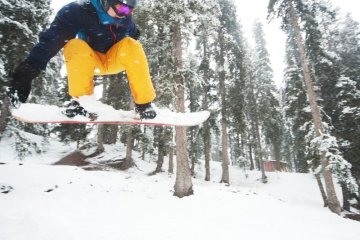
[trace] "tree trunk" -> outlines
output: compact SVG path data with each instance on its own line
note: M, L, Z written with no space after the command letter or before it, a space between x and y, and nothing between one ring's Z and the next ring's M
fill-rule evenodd
M251 93L252 98L251 100L253 103L253 108L254 114L253 118L255 130L256 138L256 143L258 151L258 162L262 177L261 176L262 183L267 183L267 177L265 173L263 157L262 150L261 138L260 129L259 113L258 112L257 96L254 91L254 87L252 83L251 84L252 85L251 87L252 95Z
M358 185L358 197L357 202L358 200L358 205L360 208L360 180L359 177L357 181Z
M104 125L104 143L107 144L115 144L117 141L119 126L117 125Z
M190 160L191 162L190 168L191 174L191 176L195 178L196 176L195 177L195 172L196 158L194 154L191 154Z
M203 140L204 146L205 168L205 181L210 181L211 175L210 169L211 151L211 132L210 128L209 123L208 121L205 121L203 125ZM208 82L210 73L209 74L210 68L208 58L207 41L203 42L204 57L206 66L204 66L204 73L203 78L204 86L204 90L202 106L203 110L207 110L209 107L209 98L208 96L210 92L210 86Z
M164 160L165 150L164 133L164 127L156 127L157 131L158 147L158 154L157 165L155 171L150 174L153 175L154 175L163 171L162 168Z
M228 137L227 130L228 126L227 119L227 115L226 92L226 85L225 80L226 82L225 67L225 50L224 50L222 45L221 44L219 64L221 69L222 69L219 74L220 87L221 105L221 131L222 153L222 174L221 183L223 183L230 184L229 175L229 166L228 145Z
M97 130L97 148L96 152L100 153L104 152L104 134L105 128L103 124L99 124ZM107 92L107 79L104 79L103 82L102 100L102 103L104 103L106 102Z
M256 110L255 116L256 114L255 120L256 134L258 150L259 159L259 163L262 176L261 179L262 179L262 183L267 183L267 177L265 173L263 158L262 152L262 148L260 131L258 118L257 114L258 114L256 109L255 112Z
M306 51L302 38L298 18L296 14L294 6L293 7L293 0L291 3L291 12L292 24L295 33L297 46L298 46L301 57L301 62L306 85L308 98L310 103L311 111L317 137L321 137L323 133L323 129L321 117L319 108L317 103L317 99L314 90L309 68ZM320 152L320 159L325 183L326 191L328 199L329 209L336 214L340 214L341 210L340 204L338 199L336 193L333 181L331 169L329 167L329 162L326 156L326 152Z
M315 174L315 176L321 193L322 199L323 197L324 207L328 207L328 202L324 187L323 186L320 175L320 173L319 173Z
M343 210L350 211L350 194L348 189L345 183L341 183L342 192L343 196Z
M176 147L177 169L175 186L174 187L175 191L174 195L181 198L182 197L188 196L193 194L191 174L190 168L187 155L186 136L186 129L183 127L176 127Z
M121 84L119 84L119 75L109 75L103 77L103 90L102 101L104 104L111 105L114 107L117 105L114 101L113 99L117 99L121 91L117 89L121 89ZM105 125L102 127L103 135L103 140L104 144L116 144L118 135L119 127L119 125Z
M128 130L127 141L126 151L126 155L124 163L122 165L122 169L127 169L132 167L135 165L133 160L132 157L132 153L134 145L134 139L133 132L134 126L130 126ZM133 109L134 107L134 103L132 99L130 102L130 109Z
M104 126L103 124L99 124L98 126L97 139L97 148L96 152L101 153L105 151L104 146L104 136L103 132L104 130Z
M255 166L253 158L253 153L251 140L250 133L249 135L249 146L248 144L249 148L249 152L250 166L250 170L254 170L255 168Z
M192 195L193 193L191 174L188 158L186 132L186 127L176 127L176 141L175 139L176 145L177 168L176 179L174 190L175 190L174 195L181 198L187 196ZM178 75L176 78L176 110L179 112L185 112L185 88L184 80L180 73L183 66L182 59L182 38L180 24L176 23L174 27L173 38L175 60L176 68Z
M235 159L240 159L241 155L242 157L242 151L243 153L242 149L243 145L242 144L242 138L240 133L237 133L236 136L236 149L237 147L235 154Z
M227 129L227 125L226 120L223 120L221 125L222 139L222 176L221 183L223 183L230 184L229 175L229 163L228 148Z
M5 95L3 99L3 103L1 111L0 122L0 141L7 125L7 121L9 114L9 105L7 96Z
M273 143L274 153L274 157L276 161L276 165L277 171L281 171L282 169L281 170L281 166L280 164L282 159L281 156L281 145L275 142Z
M142 140L141 145L141 158L144 162L145 160L146 152L147 148L146 150L146 145L144 140ZM145 125L143 135L146 135L146 132L147 128Z
M195 127L190 127L190 139L187 140L190 142L190 147L189 145L190 151L190 157L191 167L190 165L191 174L194 178L195 177L195 173L196 155L196 148L197 148L195 140Z
M210 181L211 177L210 165L211 155L211 134L209 124L207 121L204 124L204 131L203 136L204 148L205 166L205 181ZM204 109L206 109L205 107Z
M173 174L174 172L174 149L173 144L170 144L169 149L169 161L168 172L169 174Z

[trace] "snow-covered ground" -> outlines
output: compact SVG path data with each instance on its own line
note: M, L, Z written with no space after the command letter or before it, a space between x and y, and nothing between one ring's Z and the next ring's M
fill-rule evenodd
M155 163L141 160L134 152L137 167L126 172L116 171L85 171L81 168L68 166L53 166L49 164L60 159L65 153L70 151L73 146L64 146L54 142L46 155L31 157L22 162L15 161L8 140L4 139L0 144L0 162L5 164L0 164L0 186L8 186L9 194L0 193L0 239L9 240L131 240L182 240L186 239L227 240L252 239L301 240L349 240L360 239L360 223L342 218L322 207L322 202L316 182L311 174L276 173L268 173L269 183L265 185L259 182L260 172L245 172L236 167L231 167L231 186L225 186L218 183L221 176L220 165L212 162L212 182L203 181L203 164L197 166L199 175L193 180L195 195L181 199L172 196L175 176L164 173L150 177L146 175L155 169ZM103 159L119 158L124 157L121 147L107 146L107 154ZM167 169L167 161L163 166Z

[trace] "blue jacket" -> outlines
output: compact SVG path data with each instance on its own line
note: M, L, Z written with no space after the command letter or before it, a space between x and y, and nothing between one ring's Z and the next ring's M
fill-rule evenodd
M39 69L44 70L49 60L59 52L69 40L79 37L87 41L91 48L102 53L106 53L113 45L121 40L126 36L135 37L137 32L136 27L131 17L127 17L122 19L115 19L109 16L102 8L100 4L100 0L84 0L80 2L79 1L73 2L63 7L57 14L54 20L51 24L49 28L40 35L39 42L31 51L26 61L31 65Z

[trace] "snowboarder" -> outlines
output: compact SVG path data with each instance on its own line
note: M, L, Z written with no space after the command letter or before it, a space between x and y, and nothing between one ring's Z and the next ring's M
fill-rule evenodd
M94 90L93 79L94 75L102 75L115 74L125 70L129 81L130 89L136 105L135 109L142 119L152 119L156 117L156 113L151 103L156 97L152 82L150 78L148 63L142 47L138 40L140 33L132 19L132 13L136 5L137 0L84 0L73 2L64 6L58 13L48 29L40 35L39 42L31 51L27 58L13 71L11 83L8 93L10 107L17 108L26 101L30 93L32 80L37 77L46 66L50 59L54 56L63 48L68 78L69 95L73 97L63 113L70 118L80 115L86 116L91 120L96 120L97 115L84 109L76 99L82 96L92 95Z

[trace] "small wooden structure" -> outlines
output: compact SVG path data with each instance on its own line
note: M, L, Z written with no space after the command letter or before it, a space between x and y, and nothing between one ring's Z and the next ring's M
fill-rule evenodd
M264 168L266 172L273 172L277 171L288 172L288 170L287 163L282 161L270 160L266 160L268 161L264 161Z

